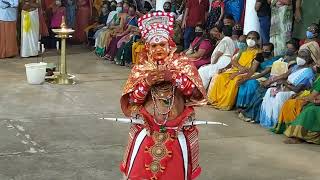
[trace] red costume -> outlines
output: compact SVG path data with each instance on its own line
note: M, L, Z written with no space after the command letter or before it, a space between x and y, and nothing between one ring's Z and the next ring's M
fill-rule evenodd
M129 142L122 162L120 168L127 178L131 180L140 180L144 179L157 180L167 180L171 179L180 180L189 180L194 179L200 174L199 157L198 131L195 126L185 126L186 123L194 120L194 111L193 106L205 104L205 91L195 66L190 63L186 57L181 57L174 54L175 50L175 46L171 38L173 27L173 15L161 12L146 15L139 19L139 27L146 42L146 53L140 64L135 66L132 71L125 86L123 94L121 98L121 106L125 115L129 117L138 117L144 120L144 125L132 125L129 134Z

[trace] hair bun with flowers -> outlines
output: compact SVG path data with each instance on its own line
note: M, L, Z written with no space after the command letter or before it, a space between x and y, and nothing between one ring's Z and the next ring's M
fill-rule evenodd
M141 32L142 38L146 40L147 43L150 43L154 38L158 37L158 39L163 38L170 39L174 32L173 31L174 15L173 13L159 12L155 12L153 13L147 14L140 18L139 17L138 24L139 28Z

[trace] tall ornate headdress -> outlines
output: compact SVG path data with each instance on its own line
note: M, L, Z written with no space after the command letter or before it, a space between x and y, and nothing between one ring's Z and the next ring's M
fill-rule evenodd
M147 43L151 43L149 42L155 40L156 42L162 38L165 38L169 40L173 33L174 14L173 13L159 12L155 12L153 13L147 14L142 17L138 19L138 25L142 35L142 38L146 40Z

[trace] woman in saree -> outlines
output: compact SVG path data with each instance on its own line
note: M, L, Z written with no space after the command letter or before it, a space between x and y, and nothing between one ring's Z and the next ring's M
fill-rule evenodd
M111 39L110 38L120 27L120 23L121 19L119 14L122 12L122 3L116 3L118 4L111 3L111 10L114 10L109 13L107 21L105 26L96 32L94 36L95 40L95 52L99 57L103 57L105 53L105 50L106 44L108 45L107 39Z
M292 65L296 63L296 59L298 50L299 48L298 41L294 40L292 40L287 43L287 50L286 54L283 59L283 62L287 64L287 66L278 66L279 63L274 63L273 64L271 69L277 69L277 73L273 72L273 75L268 78L268 80L260 82L260 86L255 90L250 102L246 108L240 111L239 116L239 118L248 122L257 123L259 123L260 116L260 110L262 101L269 86L277 82L277 80L275 77L282 75L282 74L287 72L288 68Z
M133 43L132 48L132 64L139 64L140 55L145 52L145 47L144 43L142 39L141 39L137 40L137 41Z
M314 84L312 89L310 90L306 90L301 92L295 96L292 97L292 99L287 100L283 105L281 109L277 124L271 129L271 131L277 134L281 134L285 131L292 121L294 121L301 112L304 106L314 98L314 96L320 92L320 83L319 78Z
M21 28L22 26L21 33L21 57L25 57L36 56L38 55L38 43L40 34L39 33L40 26L39 19L39 10L38 12L39 4L34 0L25 0L23 3L21 14Z
M89 26L91 17L92 15L92 0L78 0L76 1L77 3L76 20L75 25L74 40L79 43L83 43L86 42L87 38L85 31L85 28Z
M260 125L266 128L271 128L277 123L280 111L284 102L292 97L292 96L301 91L311 87L311 86L315 77L314 71L310 65L311 61L312 63L311 53L308 49L299 50L297 59L296 60L297 64L286 73L278 77L278 82L275 86L268 89L263 99L260 112ZM269 105L272 104L272 106Z
M128 11L128 18L130 22L129 26L131 27L125 27L125 30L128 32L123 32L124 36L117 42L117 48L119 48L123 45L130 41L134 35L135 33L136 35L139 31L138 27L137 20L139 16L137 13L136 8L135 6L131 6Z
M318 44L320 47L320 25L315 23L313 23L306 29L305 33L305 37L300 40L300 44L301 46L305 44L310 42L314 42Z
M132 48L134 43L138 41L140 38L140 33L138 32L139 30L136 31L131 33L129 42L125 43L121 46L117 52L116 59L115 57L116 64L123 66L129 66L133 64L132 56L133 52L132 53L133 48Z
M303 39L306 37L306 33L305 31L308 27L311 24L319 21L320 17L320 13L315 13L316 11L320 9L320 1L296 0L295 15L294 14L295 21L293 31L293 36L294 38Z
M303 107L306 103L308 101L314 97L314 94L318 87L320 87L320 82L319 77L318 79L310 90L303 91L296 95L295 98L290 99L285 102L281 110L278 121L274 128L273 127L272 131L281 135L284 131L292 121L296 119L296 118L300 113ZM320 67L320 63L319 61L320 57L316 55L320 53L320 48L316 42L310 42L300 47L300 49L308 49L311 53L311 57L314 62L317 65L313 67L314 71L315 72L319 73Z
M301 113L290 125L286 130L284 134L289 138L283 142L290 144L295 144L304 142L304 141L309 143L320 144L320 88L319 83L316 83L312 95L310 98L306 99L305 103L307 104L303 109Z
M105 54L105 50L108 46L112 38L116 33L121 31L121 27L124 23L120 22L124 19L120 18L122 17L123 9L123 4L122 2L118 2L117 5L116 10L110 12L107 21L107 25L95 33L95 48L96 46L95 52L98 56L103 57ZM110 18L112 20L109 22Z
M256 59L257 55L260 51L258 44L260 37L259 33L255 31L252 31L248 33L247 39L247 43L248 47L239 57L232 60L232 68L225 71L217 75L214 79L209 88L208 95L208 100L211 105L216 108L222 110L231 110L235 103L239 85L238 82L241 79L245 77L250 77L255 72L258 67L260 59Z
M88 45L89 47L94 45L95 40L94 35L96 32L97 31L105 26L107 21L110 10L109 3L104 3L101 8L101 10L100 14L96 19L94 23L86 28L85 31L87 35L88 43Z
M236 50L235 48L235 44L231 38L232 34L237 32L232 32L232 27L230 26L225 26L223 29L219 28L212 28L210 32L210 36L213 38L218 40L217 45L214 50L211 56L211 63L207 65L200 67L198 71L202 81L205 89L207 89L212 78L214 76L218 73L220 69L226 68L231 62L232 57L234 54ZM241 30L241 34L238 34L239 36L243 34Z
M125 40L122 40L122 38L126 39L128 36L130 39L131 34L130 33L139 30L137 29L138 23L138 19L136 15L136 9L134 6L130 6L128 13L129 14L124 14L122 18L126 19L124 21L126 22L122 32L113 37L108 46L107 48L106 46L106 53L105 58L111 61L113 61L116 55L117 51L119 47L118 44L121 39L123 42L125 42Z
M240 85L237 97L236 107L242 109L246 108L249 104L251 101L256 89L260 86L260 82L263 81L267 80L270 74L272 65L273 63L281 57L277 57L279 56L274 57L273 54L274 47L272 43L268 43L264 44L262 49L263 51L263 57L264 61L260 63L256 73L251 77L247 78L249 79L244 78L238 81Z
M194 62L193 63L196 67L198 69L202 66L210 63L211 55L212 52L214 48L214 44L212 43L210 38L205 34L205 32L204 28L199 25L196 27L195 28L195 35L196 37L191 44L189 48L185 53L186 57L188 57L190 61ZM214 28L215 29L218 27Z
M292 0L271 0L271 16L270 37L270 42L274 44L275 48L275 52L274 50L276 56L285 54L284 53L286 48L286 44L285 43L291 39L293 12Z

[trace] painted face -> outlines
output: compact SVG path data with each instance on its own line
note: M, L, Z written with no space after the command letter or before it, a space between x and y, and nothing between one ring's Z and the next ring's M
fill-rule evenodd
M149 44L149 52L154 60L158 61L163 60L168 56L170 52L169 47L169 43L167 39L159 37L155 37L154 40L153 38Z

